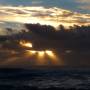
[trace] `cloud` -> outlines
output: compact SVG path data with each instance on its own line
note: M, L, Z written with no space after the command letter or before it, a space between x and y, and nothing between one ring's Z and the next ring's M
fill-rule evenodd
M79 9L86 10L90 10L90 0L76 0L76 2L80 4L78 7Z
M60 24L62 24L66 26L70 26L74 24L85 25L86 25L90 24L90 15L88 14L82 14L74 12L68 11L70 10L66 10L59 8L55 7L49 8L41 7L43 6L37 7L28 7L20 6L16 7L10 6L0 6L0 21L7 22L5 21L11 22L26 23L37 23L51 25L56 27Z
M88 3L86 4L90 3L90 0L76 0L76 2L81 3Z

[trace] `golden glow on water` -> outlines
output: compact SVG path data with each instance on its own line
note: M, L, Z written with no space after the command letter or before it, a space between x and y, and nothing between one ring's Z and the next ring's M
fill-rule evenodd
M32 48L33 46L31 42L27 42L22 40L21 42L20 40L20 45L23 45L21 46Z

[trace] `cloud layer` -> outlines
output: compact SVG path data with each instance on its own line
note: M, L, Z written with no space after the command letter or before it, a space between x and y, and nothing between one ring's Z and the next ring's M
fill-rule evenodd
M90 15L88 14L82 14L74 12L68 11L70 10L65 10L60 8L52 7L52 8L36 7L26 7L20 6L22 7L5 6L0 6L0 21L4 21L2 22L7 21L12 22L27 23L35 23L46 24L55 26L55 27L59 25L60 24L64 24L65 26L69 26L74 24L78 24L83 25L83 24L85 25L90 24Z

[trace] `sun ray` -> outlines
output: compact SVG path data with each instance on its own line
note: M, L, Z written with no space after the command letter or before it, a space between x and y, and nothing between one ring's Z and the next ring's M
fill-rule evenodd
M45 53L47 54L50 59L53 65L54 64L56 65L60 63L59 60L60 59L56 56L54 52L50 50L46 50Z
M47 60L45 58L46 54L45 56L45 51L38 51L37 56L37 63L35 64L42 65L43 65L47 63Z

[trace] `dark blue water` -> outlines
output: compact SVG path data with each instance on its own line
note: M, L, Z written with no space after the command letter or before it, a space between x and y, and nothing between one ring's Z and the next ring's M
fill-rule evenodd
M27 70L23 69L0 69L0 90L31 90L32 88L37 89L49 89L53 88L62 89L62 88L66 90L69 89L73 89L77 90L79 89L83 89L87 90L86 89L90 90L90 69L71 69L67 68L69 69L64 68L60 69L47 69L43 68L45 69L31 69Z

